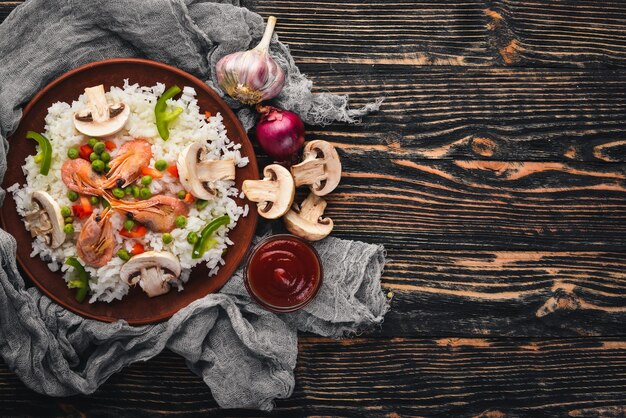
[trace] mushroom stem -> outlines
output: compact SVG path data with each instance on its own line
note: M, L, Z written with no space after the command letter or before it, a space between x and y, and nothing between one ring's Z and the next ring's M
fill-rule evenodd
M85 88L85 94L87 98L88 105L91 109L92 117L95 122L102 122L109 119L109 106L106 97L104 87L102 84L94 87Z
M324 213L327 205L326 201L318 196L312 193L310 193L307 197L302 203L300 207L300 216L305 219L311 222L317 222Z
M318 187L321 182L327 178L325 171L325 161L317 158L316 153L306 153L305 158L302 162L292 168L292 173L296 187L299 187L303 185L307 185L316 184Z
M255 202L264 202L273 201L279 192L279 186L275 181L261 180L245 180L242 186L242 190L248 199Z
M235 180L235 165L234 160L230 159L228 160L208 160L199 162L196 167L197 169L197 176L200 181L208 182L212 182L220 180Z

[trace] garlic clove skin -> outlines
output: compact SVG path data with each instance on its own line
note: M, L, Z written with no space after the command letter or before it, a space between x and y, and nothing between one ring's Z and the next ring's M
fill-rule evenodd
M285 80L285 75L283 70L270 55L268 51L269 46L276 21L276 17L270 16L262 39L258 45L252 50L233 53L226 56L219 60L216 66L216 73L218 84L225 90L228 95L245 104L252 105L276 97L282 90Z

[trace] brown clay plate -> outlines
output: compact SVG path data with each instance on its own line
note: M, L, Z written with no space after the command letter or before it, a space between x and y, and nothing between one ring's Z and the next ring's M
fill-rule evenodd
M103 83L107 91L112 86L123 86L125 80L145 86L151 86L159 82L167 85L191 86L195 89L200 109L216 114L221 113L230 141L242 144L241 153L251 161L246 167L237 169L236 186L239 190L244 179L258 179L258 169L252 145L235 115L221 98L200 80L183 71L161 63L139 59L112 59L88 64L66 73L46 86L25 106L19 128L9 139L8 168L2 185L4 189L16 183L25 184L25 177L21 168L26 157L35 153L35 142L24 138L28 130L43 132L47 110L52 104L59 101L70 102L82 94L85 88ZM64 307L82 316L110 322L122 319L137 325L163 321L195 300L219 290L229 279L243 258L252 240L257 222L257 211L250 210L248 216L239 220L237 226L229 233L229 237L236 245L229 247L224 259L225 263L216 276L208 277L208 270L203 263L195 267L182 292L172 290L168 294L150 299L137 287L131 290L121 301L88 303L78 303L75 299L75 290L67 288L61 274L52 272L38 256L31 258L31 238L16 210L16 204L9 192L0 211L0 220L3 228L15 237L17 242L17 259L26 274L45 294ZM249 202L237 198L238 205Z

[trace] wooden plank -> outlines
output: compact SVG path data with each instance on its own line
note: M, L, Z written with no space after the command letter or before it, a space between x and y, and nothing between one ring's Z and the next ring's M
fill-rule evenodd
M395 0L391 2L370 1L349 1L345 2L323 1L260 0L243 2L264 17L275 15L278 19L277 31L282 41L287 43L299 64L318 63L386 64L421 65L487 65L496 58L488 51L485 9L483 0L465 0L447 3L436 0L409 1Z
M600 1L584 0L537 1L521 0L486 0L485 16L488 18L489 44L500 65L532 66L605 67L626 65L626 8L621 0Z
M24 1L0 1L0 23L6 19L6 18L13 9L23 2Z
M342 2L340 5L333 1L296 2L287 0L264 0L247 3L264 16L275 15L280 19L278 29L281 39L289 44L298 61L302 63L356 63L363 64L384 63L421 65L469 65L575 67L585 66L598 67L626 65L626 9L620 0L598 2L592 1L464 0L444 2L433 0L379 2L374 0Z
M287 415L362 416L479 416L488 417L529 416L595 416L618 417L626 413L626 340L613 338L585 339L470 339L448 338L426 339L353 339L338 341L307 337L300 340L295 394L289 400L278 400L275 413ZM260 416L257 411L219 410L201 380L187 370L182 359L167 351L146 363L136 364L115 375L93 395L58 399L42 397L28 390L1 364L0 371L0 410L7 415L72 414L78 416L116 416L161 415L194 416L202 412L223 416Z
M392 306L379 333L388 336L417 336L421 335L466 337L471 336L508 336L515 337L624 335L626 318L626 253L579 252L446 251L416 250L398 247L389 250L383 281L384 288L393 293Z
M316 65L302 69L313 79L315 90L350 95L354 108L380 97L385 99L380 112L365 117L361 125L334 124L329 127L309 127L309 138L323 139L350 147L379 151L398 158L408 155L428 159L447 159L451 158L540 161L626 161L626 71L517 68L496 69L490 68L467 68L462 71L452 67L360 66Z
M625 164L615 164L470 161L464 160L442 161L397 159L384 153L362 153L356 148L340 148L344 170L342 182L334 192L326 197L328 202L326 214L334 220L336 236L382 243L392 249L403 248L414 250L428 249L535 250L626 250L626 205Z

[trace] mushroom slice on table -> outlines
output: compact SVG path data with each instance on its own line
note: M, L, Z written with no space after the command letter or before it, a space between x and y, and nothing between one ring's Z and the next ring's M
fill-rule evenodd
M257 203L257 209L259 214L263 217L269 219L275 219L280 217L286 213L293 201L295 193L295 187L292 176L287 169L280 165L276 164L272 164L265 167L263 172L265 177L261 180L244 180L242 187L242 191L248 199Z
M85 94L87 97L87 108L74 114L74 124L77 130L85 135L92 137L101 137L114 134L120 131L124 126L130 115L130 108L125 104L121 102L109 104L106 97L103 85L85 88Z
M330 143L320 140L315 140L307 143L304 148L303 153L303 161L300 163L291 167L291 172L293 176L296 187L304 185L308 185L313 193L319 196L326 195L335 189L339 183L341 178L341 162L335 149Z
M139 255L132 257L128 262L124 264L120 270L120 276L124 282L130 285L135 285L138 283L144 291L149 297L155 297L169 292L170 288L170 283L178 278L181 273L181 266L178 258L169 252L159 251L148 251Z
M325 200L311 192L299 207L295 202L291 208L283 218L286 228L293 234L310 241L315 241L323 239L330 234L334 226L332 219L322 217L327 204Z
M177 165L180 180L185 190L197 198L206 200L210 200L216 195L215 182L221 180L235 180L235 162L233 159L223 160L206 160L206 149L203 145L196 143L192 143L185 148L179 155Z
M53 248L57 248L65 241L66 235L63 229L64 225L64 219L61 213L61 210L58 204L47 192L41 191L34 191L31 196L31 202L33 209L25 214L25 223L27 228L30 232L32 237L42 236L46 244Z

